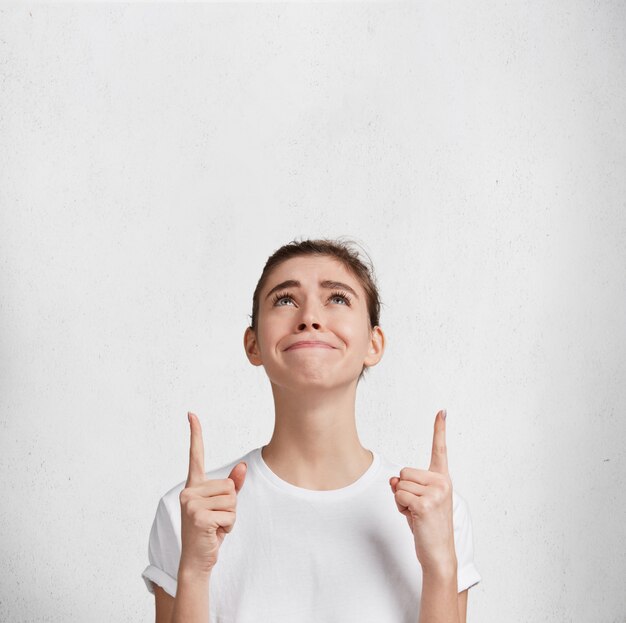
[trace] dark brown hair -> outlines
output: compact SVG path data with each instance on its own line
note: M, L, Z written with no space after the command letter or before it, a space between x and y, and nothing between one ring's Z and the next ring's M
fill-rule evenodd
M357 243L350 240L320 238L322 239L293 240L277 250L268 258L254 292L250 328L256 333L258 322L260 292L266 284L272 270L285 261L293 257L311 255L322 255L331 257L339 261L361 283L366 295L370 329L380 324L380 309L382 304L375 278L373 265L367 253L363 250L363 257L354 247ZM366 369L364 365L358 380L359 382L363 376Z

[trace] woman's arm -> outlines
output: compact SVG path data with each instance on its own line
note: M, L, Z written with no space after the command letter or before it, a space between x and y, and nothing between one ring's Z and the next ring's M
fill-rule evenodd
M468 589L464 590L458 594L459 619L460 623L466 623L467 606L468 598Z
M154 585L155 605L155 619L156 623L172 623L172 617L174 602L174 598L166 592L163 588L158 585Z
M423 575L419 623L465 623L465 619L460 619L460 595L457 591L458 586L456 568L449 570L433 571L423 570Z
M201 574L193 570L188 571L182 568L179 571L177 588L173 611L172 623L205 623L209 622L209 590L210 572L206 574Z

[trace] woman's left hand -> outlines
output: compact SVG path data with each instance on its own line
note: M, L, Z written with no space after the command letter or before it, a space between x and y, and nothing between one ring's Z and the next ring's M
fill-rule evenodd
M448 471L444 411L439 411L435 419L431 461L428 471L406 467L400 471L400 477L392 477L389 481L394 494L397 508L406 518L414 537L416 554L423 570L436 572L452 570L456 571L457 563L454 541L452 484Z

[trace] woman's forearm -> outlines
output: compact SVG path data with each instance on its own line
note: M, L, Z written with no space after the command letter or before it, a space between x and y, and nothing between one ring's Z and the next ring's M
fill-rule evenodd
M204 573L200 574L192 570L181 569L179 569L176 595L172 615L172 623L209 623L209 595L210 573Z
M456 568L446 570L428 571L423 569L423 577L419 623L459 623L457 583L457 575Z

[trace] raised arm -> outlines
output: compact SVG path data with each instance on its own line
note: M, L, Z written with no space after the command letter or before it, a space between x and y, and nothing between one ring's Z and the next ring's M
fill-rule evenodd
M201 425L195 414L188 413L191 434L188 476L186 486L180 493L181 513L181 556L178 572L176 596L173 603L171 623L207 623L209 619L209 584L212 570L217 562L219 549L227 533L231 532L236 520L237 495L244 483L247 466L240 462L232 469L228 479L206 479L204 468L204 450Z

